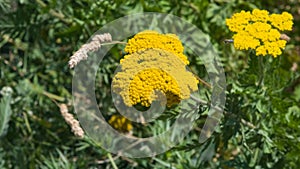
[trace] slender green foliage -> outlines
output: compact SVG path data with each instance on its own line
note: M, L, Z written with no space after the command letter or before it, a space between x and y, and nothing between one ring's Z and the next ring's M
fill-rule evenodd
M298 12L300 5L298 0L281 1L231 0L182 0L122 1L68 0L64 1L50 0L0 0L0 90L8 86L14 91L7 95L0 93L0 168L117 168L196 168L220 169L225 168L273 168L296 169L300 166L300 130L299 126L300 116L300 72L296 65L300 65L299 50L300 20ZM139 12L159 12L172 14L182 18L195 25L208 36L221 59L225 71L227 84L225 112L216 130L208 140L199 144L199 136L210 108L209 104L199 106L196 119L192 130L183 141L170 150L153 158L131 159L106 152L97 142L88 137L82 139L76 138L61 115L60 110L57 104L64 103L68 105L69 113L74 113L72 106L72 79L73 71L68 66L69 57L99 29L106 24L120 17ZM232 34L225 25L225 19L242 10L251 10L255 8L265 9L273 13L290 12L295 18L292 32L285 33L291 38L281 56L276 58L255 56L252 52L237 51L232 44L225 44L223 39L231 39ZM111 49L98 67L95 85L95 95L101 111L107 121L113 115L118 113L114 107L111 95L111 81L120 60L124 55L124 44L118 44ZM155 121L146 125L133 123L133 135L140 137L159 135L179 116L180 108L172 107ZM210 82L204 62L186 47L185 52L191 63L189 68L202 79ZM209 103L211 90L201 85L198 96ZM191 40L199 41L198 37L191 37Z

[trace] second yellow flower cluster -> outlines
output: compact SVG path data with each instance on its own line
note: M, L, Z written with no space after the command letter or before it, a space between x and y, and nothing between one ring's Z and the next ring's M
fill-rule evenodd
M233 15L232 18L226 20L226 24L232 32L237 33L233 36L235 48L243 50L255 49L256 55L260 55L264 56L268 54L276 57L282 53L281 49L283 49L286 45L286 41L279 38L281 34L280 31L288 31L292 30L293 18L291 14L284 12L281 14L273 14L269 15L269 11L255 9L251 12L242 11Z

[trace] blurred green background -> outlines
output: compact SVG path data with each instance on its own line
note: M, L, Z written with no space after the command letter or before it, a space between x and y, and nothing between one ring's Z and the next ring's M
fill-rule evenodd
M56 0L0 0L0 91L0 168L113 168L113 163L120 168L253 168L293 168L297 169L300 165L300 71L296 66L300 64L300 0L274 1L270 0L260 1L252 0L248 1L236 0L189 0L185 1L175 0L171 1L161 0L144 1L120 0L113 1L83 0L79 1L71 0L60 1ZM226 74L227 86L227 92L226 111L231 113L225 114L220 126L210 139L202 144L198 144L199 125L203 123L203 118L198 119L194 129L182 143L165 153L152 158L133 159L112 155L112 159L108 160L111 155L88 138L82 139L75 137L61 115L59 108L53 101L60 103L71 103L72 83L73 70L68 68L69 57L99 29L104 25L120 17L139 12L158 12L172 14L182 18L195 25L209 36L221 59ZM251 10L256 8L265 9L272 13L290 12L294 17L294 24L293 31L285 33L292 38L282 55L275 59L264 59L264 83L261 87L257 83L260 73L259 68L260 60L254 56L250 57L248 52L235 50L231 44L224 44L223 40L231 38L232 34L225 25L226 18L230 18L233 13L243 10ZM103 86L98 86L105 92L97 94L97 98L103 101L103 109L107 111L109 117L113 112L110 99L110 84L114 70L118 64L124 46L118 45L111 50L111 56L104 60L100 70L100 78L103 82ZM200 76L205 78L203 63L194 56L190 56L191 66ZM136 134L143 131L134 125ZM151 127L148 132L160 130ZM69 112L73 112L71 104Z

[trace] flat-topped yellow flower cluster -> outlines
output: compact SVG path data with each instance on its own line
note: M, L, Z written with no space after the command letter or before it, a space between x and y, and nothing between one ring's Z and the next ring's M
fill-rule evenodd
M255 49L257 57L259 55L264 56L268 54L276 57L282 53L281 49L284 49L286 45L286 41L279 38L281 35L280 31L291 31L293 23L293 16L287 12L283 12L282 14L272 14L270 15L268 11L255 9L251 12L247 11L242 11L239 13L234 14L231 18L226 20L226 24L232 32L237 33L233 36L235 48L242 50Z
M125 50L130 53L120 61L122 67L120 72L115 75L113 81L113 91L121 95L126 105L129 106L140 104L145 107L149 107L153 101L157 99L160 95L155 91L160 91L165 94L167 101L167 106L171 106L179 102L179 101L190 97L191 92L198 90L198 82L192 73L186 70L186 65L188 62L187 58L183 53L183 47L179 39L176 35L167 34L165 35L152 31L146 31L136 35L136 36L129 40Z

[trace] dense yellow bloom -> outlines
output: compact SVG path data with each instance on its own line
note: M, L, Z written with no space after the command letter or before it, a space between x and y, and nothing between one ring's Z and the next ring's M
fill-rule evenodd
M189 64L189 62L187 58L183 53L184 48L181 42L178 37L174 34L161 34L155 31L151 31L147 30L149 31L144 31L137 34L132 38L129 40L125 48L125 52L129 53L130 54L147 49L152 49L157 48L165 50L170 52L174 54L180 58L185 64Z
M109 124L115 129L122 132L127 132L131 131L133 127L132 126L131 122L127 119L124 117L120 115L112 115L110 119L109 120Z
M276 57L282 53L281 50L285 48L286 42L280 39L280 31L288 31L292 30L293 20L293 16L285 11L281 14L273 14L269 15L269 11L254 9L251 13L249 12L242 11L233 15L232 18L226 20L226 24L232 32L237 33L233 36L235 48L242 50L254 49L256 51L256 55L262 55L264 56L268 54Z
M191 92L198 90L198 82L191 72L187 72L185 65L182 60L172 53L161 49L148 49L125 56L121 63L122 67L122 71L117 73L114 77L113 82L113 91L121 95L126 105L129 106L135 105L140 103L142 106L149 107L153 100L155 100L160 95L154 91L159 90L165 94L167 98L167 105L170 106L177 103L183 99L189 98Z
M189 98L191 93L198 89L198 82L192 73L186 70L186 66L189 62L187 58L183 53L184 48L178 37L174 34L161 34L155 31L144 31L137 34L129 40L124 50L129 54L124 56L124 58L120 60L121 66L121 71L116 74L113 79L112 88L114 92L120 94L124 102L128 106L133 106L139 104L145 107L149 107L154 100L160 100L163 93L166 97L167 106L171 106L180 102L180 100Z

